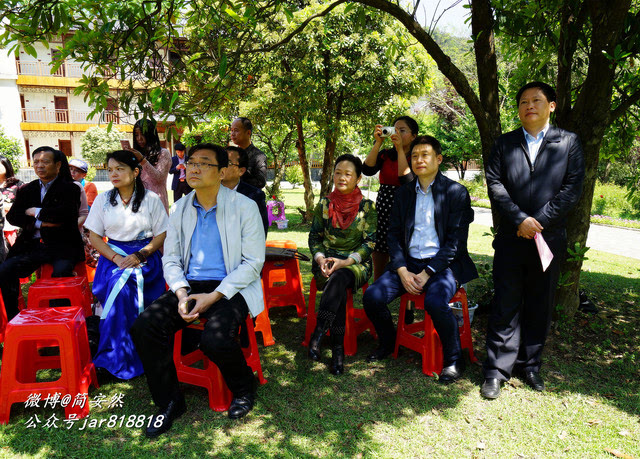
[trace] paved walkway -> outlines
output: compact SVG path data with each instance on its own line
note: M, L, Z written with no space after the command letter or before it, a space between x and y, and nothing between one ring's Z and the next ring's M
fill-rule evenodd
M630 229L603 225L591 224L586 245L596 250L632 258L640 259L640 230ZM474 223L488 227L492 226L492 219L490 209L474 207L475 215Z

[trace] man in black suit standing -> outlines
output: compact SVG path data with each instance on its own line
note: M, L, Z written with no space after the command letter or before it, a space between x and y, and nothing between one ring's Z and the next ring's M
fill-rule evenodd
M247 152L248 160L246 173L243 175L241 180L261 190L266 185L267 175L267 159L265 153L258 149L252 142L252 138L253 124L247 117L239 117L232 122L230 129L230 136L233 143Z
M19 278L28 276L43 264L47 263L53 266L53 277L71 276L76 263L84 259L84 251L82 239L78 227L78 217L80 197L80 189L72 180L66 158L62 152L51 147L44 146L36 149L33 153L33 163L35 172L39 179L33 181L18 190L15 201L7 216L7 220L15 226L22 228L22 232L10 250L7 260L0 265L0 286L8 318L13 318L18 312Z
M467 251L468 225L474 220L467 189L438 171L443 159L440 142L431 136L418 136L411 144L411 168L417 178L397 190L393 207L388 235L390 261L385 271L367 290L363 299L365 312L374 325L379 338L379 346L366 358L371 363L385 358L393 352L396 334L387 303L407 292L417 295L425 291L424 307L431 317L442 342L443 352L443 368L438 381L445 384L456 381L461 377L464 367L457 320L448 304L459 286L477 277L477 271Z
M225 187L238 192L255 201L258 207L264 227L265 235L267 235L268 227L268 218L265 193L261 190L241 180L246 172L248 163L248 154L244 149L234 146L225 147L228 154L229 163L223 174L222 183Z
M182 143L178 142L174 147L176 155L172 157L172 164L169 173L173 175L172 184L171 188L174 194L174 203L183 196L191 192L192 189L187 182L186 177L186 168L185 163L186 161L185 156L186 148Z
M487 359L484 364L484 382L480 393L486 398L494 399L499 396L501 383L516 373L522 377L527 385L538 391L544 390L544 382L539 373L542 351L550 325L560 266L566 252L566 215L580 198L585 169L581 144L576 134L549 125L551 113L556 109L556 92L550 85L539 82L533 82L521 87L516 97L522 127L498 137L485 170L489 196L500 215L499 227L493 244L495 251L493 269L495 297L488 323L487 342ZM553 254L553 259L547 269L543 270L535 239L541 235Z

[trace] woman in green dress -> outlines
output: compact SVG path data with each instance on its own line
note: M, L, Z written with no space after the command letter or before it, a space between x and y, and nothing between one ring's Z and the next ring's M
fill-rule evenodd
M334 168L334 191L327 197L321 198L314 211L314 217L309 236L309 247L313 257L312 270L318 289L323 291L317 316L317 325L309 342L308 357L316 361L320 361L320 341L329 329L331 333L332 358L330 369L331 374L339 375L344 372L344 341L346 314L347 289L358 289L367 282L371 275L372 269L371 255L375 245L377 213L373 202L363 198L361 191L357 186L361 178L362 163L360 159L350 154L344 154L337 158Z

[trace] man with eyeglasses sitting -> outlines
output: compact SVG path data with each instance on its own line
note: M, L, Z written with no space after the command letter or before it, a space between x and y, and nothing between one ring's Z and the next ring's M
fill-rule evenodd
M255 318L264 308L260 276L265 257L265 236L259 211L254 201L221 185L221 179L228 165L228 155L223 147L207 143L193 146L186 163L186 175L188 183L195 191L177 202L170 218L164 247L163 266L165 279L170 289L153 303L138 317L130 332L143 365L152 397L159 410L147 427L145 432L148 437L155 437L169 430L174 420L186 411L184 397L180 391L170 343L175 333L201 317L207 319L199 344L200 349L220 370L234 397L227 415L232 419L243 417L253 408L257 383L236 339L240 325L245 321L248 312Z
M42 146L33 151L33 162L34 170L38 178L19 189L14 203L7 215L7 219L12 225L22 228L22 232L10 249L7 260L0 265L0 286L8 319L11 320L18 312L19 278L30 276L37 268L46 263L51 264L53 268L52 277L63 277L72 276L75 264L84 259L84 250L81 236L78 227L78 220L80 197L80 188L74 184L65 155L60 150L47 146Z

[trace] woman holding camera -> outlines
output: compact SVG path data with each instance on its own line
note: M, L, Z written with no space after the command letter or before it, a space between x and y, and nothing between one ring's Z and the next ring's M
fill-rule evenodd
M379 177L380 186L376 202L376 207L378 214L377 226L376 245L372 256L373 260L374 280L380 276L389 260L387 240L387 235L391 210L394 200L396 188L411 181L414 177L410 169L407 157L411 143L416 137L419 131L418 124L414 119L408 116L400 116L394 122L395 133L390 135L394 148L380 150L385 137L382 125L376 125L374 133L375 142L362 167L362 173L368 177L380 172Z
M93 285L93 292L103 306L100 324L100 338L98 350L93 360L96 367L103 368L119 379L130 379L143 373L142 365L129 334L129 330L139 313L166 290L159 250L164 242L168 220L164 206L157 194L144 188L141 178L141 167L137 159L131 151L118 150L107 155L108 174L114 188L97 196L84 226L90 231L89 238L93 246L100 254ZM106 235L108 243L103 240Z
M347 289L358 289L367 282L371 275L371 256L375 243L376 223L377 215L373 202L363 198L361 191L357 186L361 178L362 163L360 159L350 154L344 154L337 158L334 168L334 189L329 196L321 198L314 211L314 216L309 235L309 247L313 257L312 270L318 290L323 290L317 316L317 324L309 342L308 354L309 358L316 361L320 361L320 341L329 329L331 333L332 359L330 370L332 374L339 375L344 372L344 341L346 313Z

